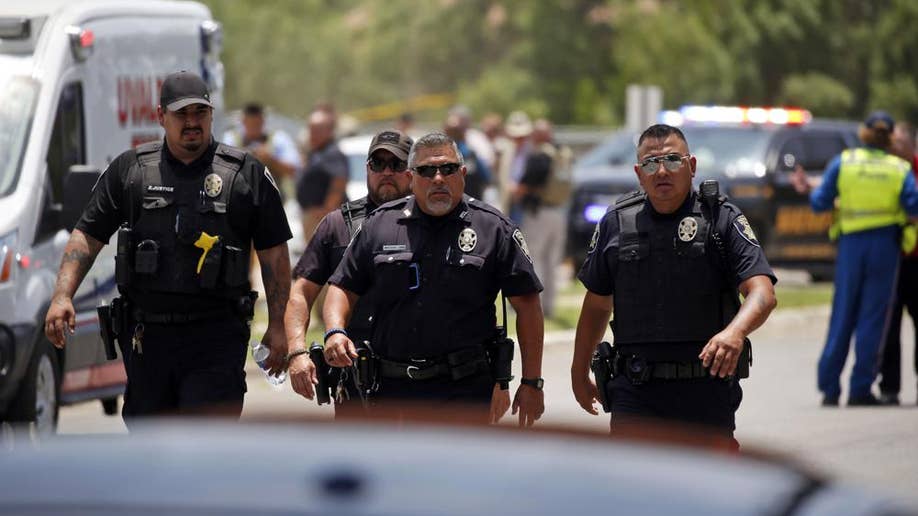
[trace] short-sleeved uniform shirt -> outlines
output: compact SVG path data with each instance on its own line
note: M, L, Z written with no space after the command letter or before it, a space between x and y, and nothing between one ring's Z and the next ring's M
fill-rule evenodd
M495 301L500 289L509 297L538 293L542 286L534 270L523 235L513 223L492 207L466 196L452 212L439 218L426 215L417 207L413 196L382 205L371 214L353 240L329 282L362 296L372 293L375 302L372 344L378 355L395 360L438 358L457 349L481 346L493 338L496 324Z
M745 216L733 204L725 203L720 206L714 228L723 237L729 269L727 276L733 278L735 286L756 275L766 275L774 284L777 280L754 233ZM615 294L615 280L618 264L620 231L618 214L613 206L598 223L591 242L587 258L577 277L589 291L602 296ZM671 217L682 217L692 206L696 195L693 191L681 208L674 213ZM652 280L648 277L648 286Z
M229 205L229 222L241 238L251 241L256 250L268 249L284 243L292 236L276 185L268 170L255 158L247 153L240 172L246 181L235 181ZM137 163L135 151L130 150L123 153L110 163L95 187L91 198L75 228L102 242L107 242L120 225L128 220L133 208L136 218L141 206L127 206L125 184L129 169ZM207 151L195 161L187 165L172 156L165 142L162 147L162 158L160 167L165 184L173 185L177 192L183 190L201 191L218 143L213 140ZM151 293L136 301L146 310L157 311L201 310L214 302L211 298L204 296L180 296L175 294Z
M302 208L307 208L321 205L324 203L333 178L342 178L346 180L350 177L347 157L343 154L334 141L322 148L310 153L306 166L297 184L297 199Z
M341 209L337 209L325 216L320 222L302 255L293 269L293 278L304 278L320 285L324 285L338 266L352 237ZM367 198L366 211L367 216L376 209L376 205Z

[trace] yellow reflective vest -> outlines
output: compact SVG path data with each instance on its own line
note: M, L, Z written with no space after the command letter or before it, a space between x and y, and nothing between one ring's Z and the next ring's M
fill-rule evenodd
M842 234L857 232L893 225L904 225L908 220L900 201L900 196L905 178L910 171L910 163L878 149L866 148L847 149L842 153L837 185L838 195L836 206L836 221Z

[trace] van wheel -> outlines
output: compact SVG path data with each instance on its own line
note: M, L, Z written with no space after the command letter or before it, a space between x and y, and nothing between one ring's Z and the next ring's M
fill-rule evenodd
M60 375L57 356L51 344L45 338L40 338L38 346L17 394L11 405L11 421L19 423L34 424L35 435L40 439L54 434L57 427L59 409Z
M118 411L118 397L116 397L101 399L100 401L102 405L104 414L111 416L117 415Z

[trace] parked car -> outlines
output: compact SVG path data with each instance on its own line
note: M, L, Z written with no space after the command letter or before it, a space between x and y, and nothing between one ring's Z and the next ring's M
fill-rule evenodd
M806 269L817 278L830 278L834 268L835 248L827 236L833 215L812 213L806 197L796 193L789 181L790 174L799 163L812 176L821 175L828 162L845 148L859 146L856 123L814 119L804 110L687 106L678 111L661 114L661 118L673 125L680 126L697 161L696 185L706 179L718 179L721 192L742 210L747 217L772 264ZM618 131L576 163L574 174L575 187L569 214L568 251L579 265L585 258L589 241L596 223L620 195L639 188L633 167L636 157L637 135Z

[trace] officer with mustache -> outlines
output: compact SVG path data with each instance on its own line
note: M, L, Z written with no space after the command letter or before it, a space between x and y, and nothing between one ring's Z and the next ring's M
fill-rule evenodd
M544 411L541 371L543 321L539 292L543 289L534 271L522 233L496 209L463 194L466 169L455 141L441 133L430 133L415 142L408 158L413 196L382 205L368 219L357 234L331 278L323 314L328 328L325 335L325 358L332 366L348 367L357 359L374 361L376 373L372 378L360 378L377 412L402 414L403 402L411 402L452 417L458 404L470 409L469 417L480 422L495 422L507 411L509 378L492 370L487 350L495 340L496 313L495 302L501 290L515 310L522 363L522 379L512 405L521 425L532 425ZM369 354L361 354L347 328L356 302L372 295L374 306L370 345Z

